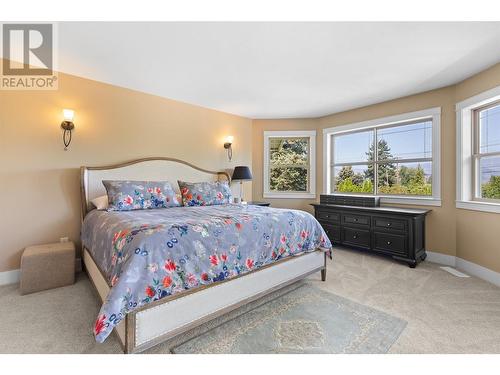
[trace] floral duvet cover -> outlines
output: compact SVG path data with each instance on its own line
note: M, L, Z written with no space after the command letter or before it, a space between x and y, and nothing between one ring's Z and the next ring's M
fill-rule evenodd
M111 285L111 289L97 317L94 328L95 341L103 342L119 322L130 312L149 303L192 288L213 283L248 272L286 257L321 248L325 251L331 249L331 244L322 227L312 215L303 211L237 204L217 205L219 206L180 207L122 212L91 211L85 218L82 230L82 241Z

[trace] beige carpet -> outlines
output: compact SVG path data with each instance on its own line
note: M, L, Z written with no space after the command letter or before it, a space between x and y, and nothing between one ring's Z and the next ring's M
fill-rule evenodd
M390 353L500 353L500 288L475 278L459 278L440 269L438 265L426 262L413 269L388 259L359 252L346 250L336 250L333 262L329 261L327 282L319 282L319 274L310 277L309 282L319 287L362 304L381 310L407 321L408 325L391 349ZM84 275L79 275L76 285L20 297L16 285L0 287L0 353L121 353L118 342L113 335L103 344L95 344L91 332L91 326L99 307L88 280ZM167 352L166 348L159 346L149 351L155 353Z
M414 269L386 258L348 250L338 250L334 255L334 262L329 271L326 283L316 282L319 286L332 292L406 320L408 325L389 352L394 353L500 353L500 288L474 277L460 278L440 269L439 265L427 262L422 263Z

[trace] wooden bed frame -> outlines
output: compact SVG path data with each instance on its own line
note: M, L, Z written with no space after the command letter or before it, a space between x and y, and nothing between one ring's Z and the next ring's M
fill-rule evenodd
M138 353L160 343L171 339L233 310L304 278L313 273L321 271L322 281L326 279L326 253L319 249L313 252L283 259L240 276L208 285L195 288L154 302L140 308L131 313L114 329L125 353ZM119 164L101 167L81 167L82 220L92 208L91 200L106 193L102 181L106 179L125 180L169 180L174 188L178 191L177 180L192 181L201 181L230 180L228 172L216 172L203 169L181 160L163 157L157 157L134 160ZM104 301L111 288L104 275L87 249L83 248L82 256L85 269L101 300Z

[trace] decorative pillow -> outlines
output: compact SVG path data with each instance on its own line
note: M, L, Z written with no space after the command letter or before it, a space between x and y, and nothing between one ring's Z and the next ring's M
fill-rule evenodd
M105 180L103 183L107 191L109 205L107 211L121 211L162 208L181 206L169 182L163 181L113 181Z
M228 183L226 182L207 182L193 183L178 181L179 186L182 196L182 202L184 206L204 206L226 204L232 202L232 193Z
M108 197L107 195L104 195L97 197L90 201L95 206L97 210L104 210L108 208Z

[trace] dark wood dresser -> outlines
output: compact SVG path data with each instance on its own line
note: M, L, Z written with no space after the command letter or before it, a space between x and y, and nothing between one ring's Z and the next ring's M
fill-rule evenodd
M406 262L412 268L416 267L418 263L426 258L425 243L425 216L431 210L419 209L410 209L394 207L366 207L349 205L325 203L313 204L315 211L315 216L323 227L332 243L359 249L367 250L390 256L397 260Z

